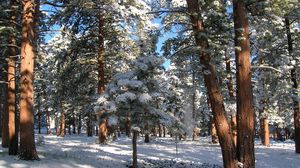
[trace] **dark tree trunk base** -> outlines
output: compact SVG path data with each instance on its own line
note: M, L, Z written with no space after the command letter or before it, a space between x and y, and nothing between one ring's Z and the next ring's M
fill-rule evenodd
M36 151L28 150L22 150L24 151L20 151L19 155L19 159L22 160L37 160L39 161L40 159Z

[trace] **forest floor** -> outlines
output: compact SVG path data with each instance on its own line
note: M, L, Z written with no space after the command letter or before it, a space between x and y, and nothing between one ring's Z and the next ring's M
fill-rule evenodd
M121 138L116 141L103 145L96 144L97 137L90 137L74 135L63 137L59 137L48 135L36 135L36 143L40 161L24 161L20 160L15 156L8 156L6 149L0 147L0 167L7 168L127 168L130 163L132 153L131 149L131 139L127 138ZM139 138L138 145L138 149L139 167L158 168L218 168L222 167L222 160L221 151L219 145L209 143L211 138L205 137L201 137L199 141L179 141L176 148L176 141L171 138L155 138L148 144L143 143L143 138ZM300 168L300 155L295 154L293 141L278 142L272 141L270 147L263 147L258 140L255 145L256 161L256 168Z

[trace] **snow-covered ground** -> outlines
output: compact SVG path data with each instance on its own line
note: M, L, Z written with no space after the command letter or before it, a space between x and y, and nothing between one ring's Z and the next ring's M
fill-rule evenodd
M97 137L73 136L60 137L44 135L37 135L37 148L41 161L23 161L13 156L8 156L6 149L0 147L0 167L7 168L71 168L124 168L130 166L131 153L131 139L123 138L105 145L96 144ZM185 167L190 168L194 167L209 168L218 168L222 166L222 159L220 149L218 145L209 144L209 138L202 138L198 141L179 141L177 153L175 141L170 138L154 138L150 144L144 144L142 138L139 139L138 146L138 155L140 166L147 167ZM271 147L263 147L257 141L256 148L256 168L300 168L300 155L294 154L294 145L292 141L284 142L272 142Z

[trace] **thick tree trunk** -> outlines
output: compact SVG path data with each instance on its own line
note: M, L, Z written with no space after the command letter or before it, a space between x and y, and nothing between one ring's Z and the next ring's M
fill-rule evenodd
M99 15L99 36L98 34L99 41L98 58L98 94L100 94L104 93L105 89L105 57L104 38L104 26L105 22L104 15L105 14L101 13ZM108 131L107 124L108 123L107 121L108 119L100 116L99 131L99 142L101 143L105 143L107 139L107 129ZM105 132L102 132L103 131Z
M205 84L207 89L212 110L216 125L218 137L219 137L221 148L222 149L223 163L225 168L233 168L237 167L236 152L233 139L230 128L227 118L224 106L223 98L221 94L219 84L217 78L215 67L211 64L211 58L208 52L209 50L208 40L205 34L204 25L202 20L200 20L200 10L198 0L187 0L188 8L190 15L191 22L193 27L194 34L196 41L196 45L201 48L199 56L200 56L200 62L203 66L203 71Z
M17 45L16 42L16 37L13 35L10 36L10 41L9 43L11 44L9 57L8 60L8 71L7 69L8 75L8 80L7 101L7 109L9 117L9 124L8 122L9 130L9 155L17 155L18 151L18 134L16 131L16 91L15 93L16 85L15 79L16 71L16 56L17 54L15 46ZM11 23L15 23L16 21L16 9L14 8L16 4L15 0L10 1L12 9L11 19L10 17Z
M236 69L237 71L236 78L237 76L237 89L236 93L237 97L237 128L238 132L237 141L237 156L239 161L243 163L244 167L251 168L255 167L254 144L254 133L255 129L254 124L254 112L253 97L251 81L251 72L250 51L249 28L245 5L242 1L234 0L233 3L234 20L235 36Z
M34 136L34 127L33 106L34 102L33 101L34 96L33 95L33 89L34 56L35 56L34 51L34 44L32 43L34 40L34 33L33 29L34 25L34 20L33 22L34 13L33 15L35 5L34 0L22 0L23 7L22 32L21 55L21 87L20 92L21 90L20 111L20 151L19 153L20 159L29 160L34 160L39 159L36 150Z
M286 16L285 21L286 31L288 43L288 48L289 54L294 60L292 61L295 61L295 64L291 70L291 81L293 82L294 94L295 95L299 96L298 89L299 91L297 80L297 74L296 67L295 66L299 64L293 55L293 43L290 28L290 22L288 18ZM294 99L293 101L294 107L294 119L295 137L294 136L295 143L295 151L296 153L300 153L300 103L298 100Z

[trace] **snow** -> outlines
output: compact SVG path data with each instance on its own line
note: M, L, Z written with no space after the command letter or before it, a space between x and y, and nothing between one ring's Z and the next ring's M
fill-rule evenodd
M14 156L8 156L6 148L0 147L0 167L7 168L51 168L55 167L66 168L99 168L124 168L130 165L130 161L132 153L131 148L131 139L123 137L106 145L102 145L96 144L97 137L86 137L86 135L75 135L63 137L58 137L51 135L37 135L37 148L41 161L23 161ZM218 168L222 166L222 162L221 151L219 145L209 143L211 138L205 137L201 137L199 141L181 141L177 142L178 150L176 153L176 141L170 137L164 138L152 138L151 143L147 144L143 143L143 137L138 138L138 156L140 167L187 167ZM300 155L294 153L294 141L277 142L272 141L270 147L265 147L261 145L259 141L256 141L256 167L259 168L300 168Z

